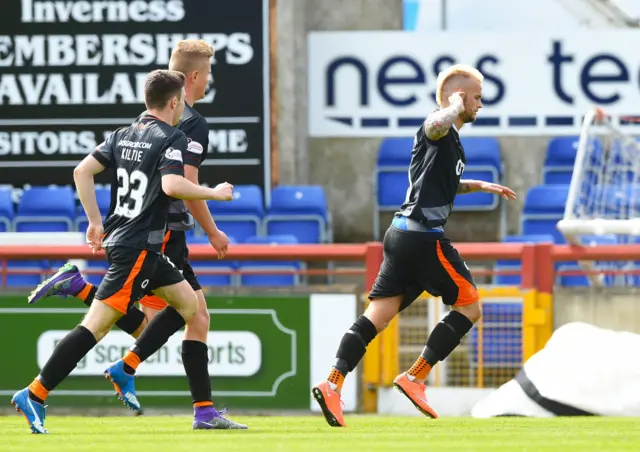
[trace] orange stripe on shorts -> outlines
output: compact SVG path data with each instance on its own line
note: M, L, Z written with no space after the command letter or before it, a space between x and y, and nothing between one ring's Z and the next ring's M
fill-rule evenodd
M167 230L167 231L164 237L161 249L161 252L164 253L168 242L170 238L171 234L171 230Z
M479 299L479 295L475 287L455 270L452 265L444 255L442 250L440 241L437 241L437 252L438 258L441 264L452 279L458 288L458 296L455 305L458 306L465 306L477 302Z
M163 299L156 295L147 295L139 300L139 304L148 308L154 309L159 311L167 307L167 303Z
M110 306L114 309L124 314L126 314L131 298L133 286L133 282L140 272L147 254L147 250L143 250L138 257L123 286L117 293L101 301Z

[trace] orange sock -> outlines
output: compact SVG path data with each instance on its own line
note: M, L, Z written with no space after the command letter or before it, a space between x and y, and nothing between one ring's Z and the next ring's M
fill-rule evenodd
M135 371L141 362L141 360L139 356L130 350L123 358L124 363L131 367L134 371Z
M408 372L408 376L414 377L414 379L422 380L426 379L431 369L431 367L421 355L416 361Z
M214 405L212 401L204 401L200 402L195 402L193 405L194 408L201 407L213 406Z
M29 391L44 402L46 399L49 393L49 391L44 387L40 381L36 378L28 387Z
M94 285L90 283L87 283L83 289L75 296L84 302L86 301Z
M341 390L345 379L345 376L335 368L332 368L332 370L327 379L328 382L336 386L337 387L333 389Z

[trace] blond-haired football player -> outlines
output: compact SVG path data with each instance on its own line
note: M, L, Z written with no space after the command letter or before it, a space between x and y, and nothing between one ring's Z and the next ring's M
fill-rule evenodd
M409 187L405 201L396 214L384 237L384 260L369 297L370 303L365 312L344 335L337 352L335 363L326 380L313 387L312 392L330 426L345 426L340 398L343 382L348 373L353 371L364 355L368 345L389 323L399 312L406 308L425 290L453 308L432 331L421 354L412 367L394 380L395 387L403 394L425 415L434 418L438 416L426 401L425 382L430 371L436 363L445 359L457 346L481 315L478 293L472 275L460 255L445 236L444 227L451 212L456 194L480 191L497 194L507 199L515 199L515 193L507 187L475 180L461 180L466 160L464 150L459 138L459 131L465 123L473 122L482 105L482 74L474 68L463 65L456 65L439 74L437 81L437 101L440 108L430 114L416 133L409 171Z

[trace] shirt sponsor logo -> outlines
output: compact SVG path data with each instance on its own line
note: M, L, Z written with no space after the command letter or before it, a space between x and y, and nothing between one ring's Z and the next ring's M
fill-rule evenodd
M165 157L172 160L176 160L182 162L182 152L179 150L172 148L168 148L165 153Z
M195 154L202 154L203 152L203 145L198 142L189 139L188 147L188 151Z

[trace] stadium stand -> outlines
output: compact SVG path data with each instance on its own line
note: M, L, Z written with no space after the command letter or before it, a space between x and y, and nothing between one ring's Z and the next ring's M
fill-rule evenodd
M71 231L75 228L73 223L77 212L74 193L70 187L33 187L25 190L18 205L17 213L14 219L14 227L17 232L60 232Z
M331 222L324 190L319 186L281 186L273 189L271 204L265 214L261 189L257 186L236 186L234 202L207 202L212 214L221 228L234 234L234 243L248 243L269 245L291 243L320 243L331 241ZM569 185L555 182L570 180L572 168L571 162L575 157L575 137L553 138L549 144L543 177L547 184L533 187L527 192L521 219L521 235L504 237L503 242L546 242L565 243L563 236L557 231L556 222L562 218ZM13 230L22 231L50 232L71 230L86 231L87 219L70 187L33 187L25 190L16 210L13 205L11 190L7 188L0 189L0 232ZM411 139L394 138L384 140L380 148L376 177L377 215L387 207L397 209L406 194L406 173L412 145ZM497 140L473 137L463 140L469 159L465 172L468 177L499 182L502 176L502 168ZM293 275L220 275L201 275L203 286L263 285L290 286L300 284L302 279ZM629 191L637 192L640 187L610 185L594 188L606 192L607 204L613 211L619 199L630 196ZM49 271L58 267L62 262L36 260L32 261L7 261L7 268ZM293 262L243 262L242 268L301 269L305 263ZM41 281L42 274L10 275L6 284L13 287L34 285ZM196 268L234 271L241 267L239 262L214 261L210 262L193 262ZM558 284L565 286L588 286L587 276L582 275L558 275ZM111 198L109 188L98 188L96 194L102 215L107 215ZM476 203L465 204L463 209L456 203L456 210L495 209L495 199L480 200ZM520 275L495 275L492 283L497 285L520 285ZM516 261L497 261L494 270L518 270L521 264ZM625 268L633 263L597 262L597 269ZM196 236L189 230L188 243L209 243L200 230ZM87 269L107 271L106 261L87 261ZM589 237L589 243L614 243L615 237ZM577 262L568 262L559 266L557 270L580 270ZM87 279L96 285L100 283L103 275L87 275ZM613 285L615 276L607 276L604 280L606 285Z
M269 236L294 235L299 243L325 243L332 242L331 221L324 189L320 186L303 186L280 186L273 189L271 193L271 202L264 220L264 233Z

